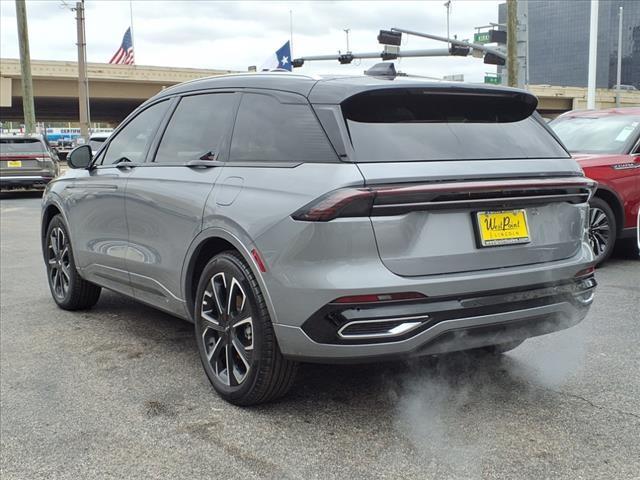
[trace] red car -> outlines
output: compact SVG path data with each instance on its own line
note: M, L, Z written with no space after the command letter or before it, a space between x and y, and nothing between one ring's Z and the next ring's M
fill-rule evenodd
M635 238L638 233L638 223L640 203L640 107L599 110L571 111L560 116L549 124L553 130L584 169L585 175L597 181L598 187L590 203L590 225L589 238L598 264L604 262L611 254L616 240L624 238Z

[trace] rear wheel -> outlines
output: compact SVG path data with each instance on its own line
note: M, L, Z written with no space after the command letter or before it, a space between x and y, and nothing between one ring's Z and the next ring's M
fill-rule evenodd
M612 254L616 238L616 228L617 228L615 216L609 204L600 198L595 197L590 201L589 220L589 240L595 259L596 264L600 264L607 260Z
M76 269L75 263L67 229L60 214L53 217L48 226L45 241L46 241L45 258L49 286L54 300L58 306L66 310L77 310L90 308L96 304L101 292L101 288L81 278Z
M238 253L230 251L215 256L205 267L201 276L196 297L195 314L195 333L201 360L207 376L217 393L226 400L237 405L253 405L273 400L283 395L290 389L296 374L297 364L284 358L279 349L265 302L254 275Z

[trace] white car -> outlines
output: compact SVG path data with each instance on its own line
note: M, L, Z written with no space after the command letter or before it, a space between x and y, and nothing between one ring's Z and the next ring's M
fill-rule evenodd
M92 154L95 155L104 142L108 139L112 132L101 132L99 133L94 133L90 135L89 142L90 147L91 145Z

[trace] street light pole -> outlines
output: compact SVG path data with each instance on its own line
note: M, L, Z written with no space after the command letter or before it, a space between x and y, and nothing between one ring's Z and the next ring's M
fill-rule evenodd
M507 0L507 62L506 60L508 85L512 87L518 87L518 69L517 46L517 0Z
M31 72L30 55L27 20L25 0L16 0L16 9L21 67L21 72L22 98L25 127L25 133L30 134L35 132L35 114L32 77Z
M623 8L621 5L619 8L619 20L618 43L617 70L616 96L616 107L620 107L621 103L621 71L622 49L622 41L623 19Z
M587 109L595 109L596 105L595 99L596 87L597 48L598 26L598 9L599 5L598 0L591 0L590 23L589 53L588 74L587 97Z
M76 2L77 37L78 57L78 86L79 110L80 136L84 139L85 143L88 142L89 134L89 104L88 81L86 67L86 45L84 19L84 0Z

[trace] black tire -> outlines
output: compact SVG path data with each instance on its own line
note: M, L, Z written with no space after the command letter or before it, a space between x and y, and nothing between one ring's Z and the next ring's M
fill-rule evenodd
M609 204L599 197L593 197L590 202L589 223L589 241L595 257L595 264L600 265L606 261L611 255L614 249L617 236L617 225L615 215Z
M254 405L274 400L286 394L293 384L297 370L297 363L284 358L280 352L265 301L255 277L242 257L236 251L227 251L213 257L204 268L197 289L194 312L196 341L204 369L213 387L222 398L233 404L243 406Z
M508 352L516 348L522 344L526 340L522 339L524 340L519 340L506 343L498 344L482 348L485 352L496 355L500 355Z
M100 287L83 279L78 273L76 268L72 249L67 228L60 214L53 217L49 223L44 241L44 258L47 271L47 277L49 286L53 299L60 308L67 310L79 310L91 308L97 303L101 292Z

